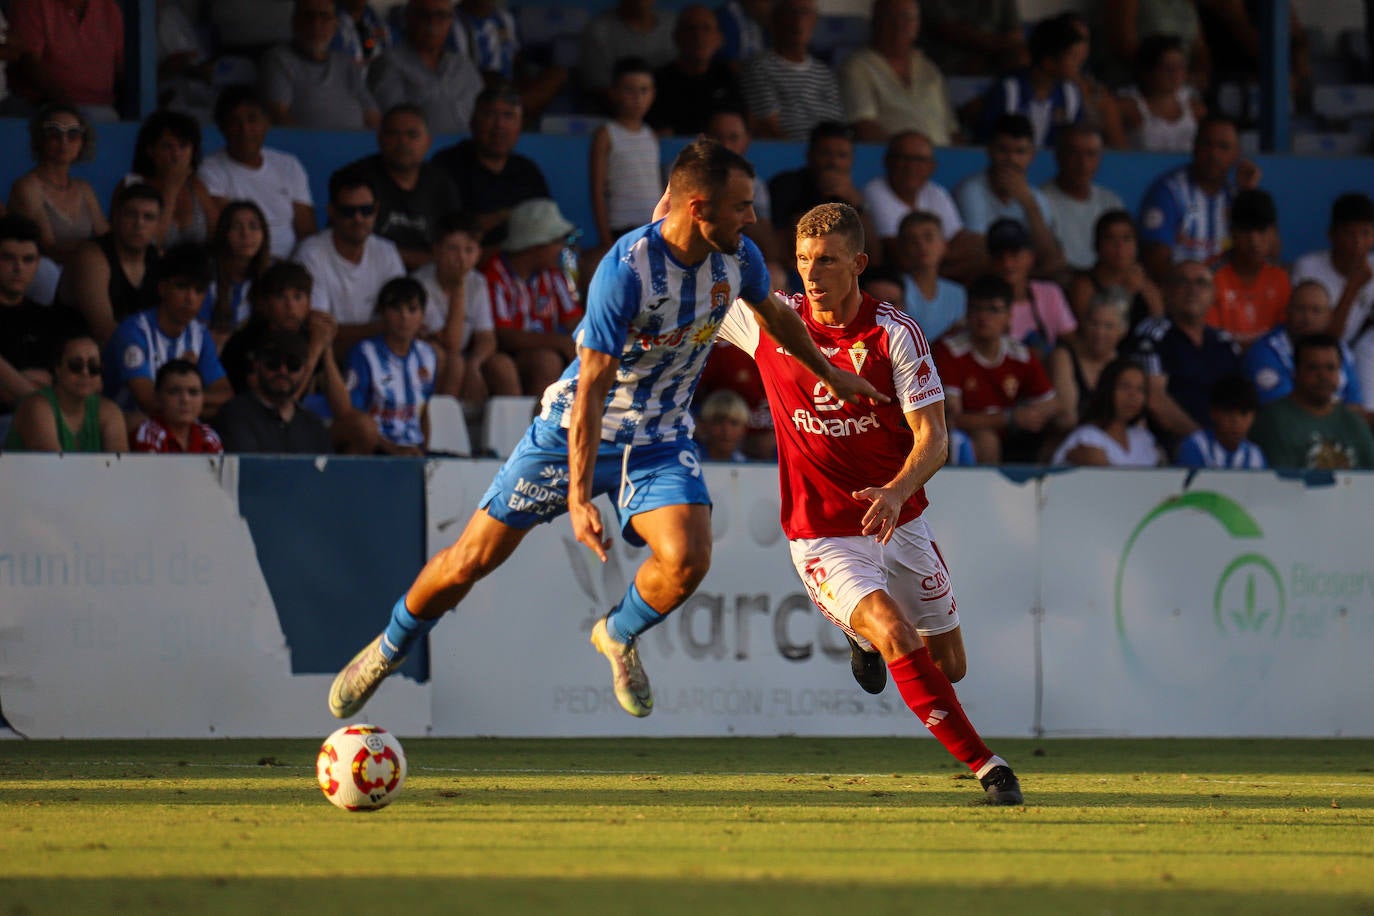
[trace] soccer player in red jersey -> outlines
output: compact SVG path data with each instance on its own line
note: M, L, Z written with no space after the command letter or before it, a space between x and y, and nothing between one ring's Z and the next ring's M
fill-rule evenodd
M750 310L737 305L727 315L720 335L754 356L763 377L777 435L783 526L797 571L819 609L861 645L879 652L907 705L945 747L980 778L988 803L1014 805L1023 803L1019 784L1008 763L988 750L961 707L951 683L964 677L966 660L950 577L922 513L927 504L923 486L945 462L948 454L942 387L928 343L916 322L899 309L862 293L857 280L868 263L859 213L847 205L828 202L807 212L797 225L797 266L805 292L789 298L815 343L834 364L859 374L892 400L882 404L841 402L799 361L764 333Z

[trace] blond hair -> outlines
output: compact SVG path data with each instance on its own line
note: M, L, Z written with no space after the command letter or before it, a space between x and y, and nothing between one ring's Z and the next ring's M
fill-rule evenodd
M797 224L796 239L817 238L832 234L841 236L855 254L863 251L865 246L865 235L861 217L853 207L843 203L824 203L813 208L803 215Z
M747 403L741 395L733 390L721 388L717 390L704 400L699 414L703 421L711 421L717 419L730 419L740 423L747 424L750 418L750 411Z

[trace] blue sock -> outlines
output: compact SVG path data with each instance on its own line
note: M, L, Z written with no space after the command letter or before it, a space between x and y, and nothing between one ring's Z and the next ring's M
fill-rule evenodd
M408 655L414 644L424 637L437 623L440 618L428 620L418 618L411 614L406 607L404 593L393 607L390 620L383 636L380 647L382 655L389 661Z
M638 591L637 587L633 582L620 602L610 613L607 618L607 629L610 636L623 643L628 643L644 632L661 622L666 617L647 604Z

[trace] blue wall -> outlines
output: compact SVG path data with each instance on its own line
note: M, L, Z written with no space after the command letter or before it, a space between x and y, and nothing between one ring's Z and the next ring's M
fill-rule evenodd
M1264 171L1263 187L1276 197L1286 262L1307 251L1326 247L1325 233L1331 200L1344 191L1357 190L1374 195L1374 160L1367 158L1340 159L1287 156L1261 156L1256 159ZM592 226L586 169L588 137L524 134L518 149L536 160L544 170L552 190L568 217L588 231ZM276 129L269 134L269 145L297 154L311 174L312 192L322 217L330 171L376 150L374 137L367 133ZM138 124L118 123L98 127L97 161L79 166L75 172L93 183L100 199L107 204L116 182L128 171ZM1100 183L1115 189L1133 210L1152 177L1184 160L1185 156L1142 153L1108 153L1098 178ZM31 167L26 121L0 118L0 148L8 152L0 161L0 186L7 194L12 181ZM751 148L749 156L764 177L801 165L805 150L798 144L760 141ZM950 187L985 164L983 151L971 148L940 149L936 180ZM860 186L881 172L881 146L860 145L854 173ZM1054 170L1052 156L1042 152L1031 171L1036 184L1049 178ZM215 128L209 128L205 144L207 152L219 149L223 142ZM663 157L668 161L685 141L676 139L663 142ZM458 140L457 136L436 137L435 150Z

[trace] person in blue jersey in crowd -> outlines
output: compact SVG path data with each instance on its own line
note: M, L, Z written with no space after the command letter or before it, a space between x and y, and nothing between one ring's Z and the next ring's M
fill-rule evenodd
M1175 465L1191 468L1222 468L1263 469L1268 466L1265 456L1258 445L1248 439L1249 432L1256 418L1261 402L1255 385L1243 375L1233 374L1221 378L1212 387L1209 398L1210 427L1197 429L1180 445Z
M768 274L760 250L741 233L753 220L753 166L712 139L700 139L685 147L674 162L658 220L622 236L600 262L589 287L586 316L576 330L578 357L544 393L541 411L497 475L457 542L436 554L394 606L386 630L368 643L336 677L329 693L329 709L338 719L354 716L418 641L485 576L505 562L533 526L568 512L575 537L605 562L610 541L595 495L612 496L624 538L650 550L623 598L593 627L592 644L610 663L617 700L630 715L645 717L654 709L651 689L635 647L636 639L686 600L707 573L711 554L710 499L692 438L691 398L723 317L737 297L749 305L766 331L841 400L886 400L869 382L836 368L819 352L793 310L769 289Z
M423 325L427 293L418 280L405 275L388 281L377 294L376 314L384 330L381 334L362 340L352 348L347 358L346 381L353 407L368 416L366 443L360 451L399 455L422 455L427 439L421 420L424 407L433 394L440 371L439 358L434 347L418 337Z

